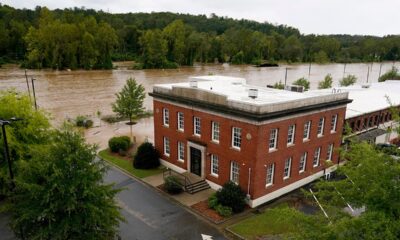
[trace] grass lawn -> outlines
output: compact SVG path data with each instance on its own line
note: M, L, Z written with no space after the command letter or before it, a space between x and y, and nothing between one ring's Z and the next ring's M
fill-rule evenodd
M297 228L298 224L296 224L300 219L297 212L292 208L290 208L285 204L272 209L268 209L261 213L262 214L255 215L240 222L230 227L229 229L247 239L258 239L258 237L270 235L279 235L287 233L295 232Z
M144 178L149 176L158 174L162 172L164 168L160 167L156 169L142 170L144 169L137 169L133 168L132 160L127 160L121 157L111 155L108 149L106 149L101 151L97 154L106 161L123 169L130 173L132 175L139 178Z

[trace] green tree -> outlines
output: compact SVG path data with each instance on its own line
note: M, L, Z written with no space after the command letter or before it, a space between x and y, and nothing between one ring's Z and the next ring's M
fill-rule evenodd
M354 75L349 74L340 81L340 86L347 86L354 85L356 83L357 79L358 78Z
M140 43L143 51L142 55L142 59L144 68L163 68L167 65L167 60L166 55L168 50L167 47L167 41L163 37L162 31L158 30L149 30L144 33L140 38Z
M400 80L400 74L397 68L396 67L392 67L392 68L381 76L379 77L378 81L381 82L388 80Z
M291 62L296 62L301 61L303 54L303 46L297 36L293 35L292 35L284 41L283 47L281 50L282 57L287 60Z
M324 79L323 81L319 82L318 90L319 89L324 89L331 88L332 86L333 80L331 74L327 74Z
M315 53L314 54L314 60L316 63L320 63L321 64L329 62L329 59L327 55L324 51L320 50L319 52Z
M175 62L179 64L184 64L185 55L185 26L182 20L175 20L164 28L163 31L163 35L167 42L167 46L168 50L167 55L167 59L172 62Z
M30 162L21 162L19 175L16 179L16 188L10 208L11 212L11 225L19 237L22 229L24 238L31 239L111 239L115 236L119 222L122 218L114 198L119 190L115 190L112 185L104 185L103 178L106 168L103 162L95 160L96 154L96 147L85 143L84 139L77 133L68 130L64 130L55 134L52 143L47 146L36 149Z
M276 82L273 86L273 88L278 89L284 89L285 87L285 85L280 81L278 82Z
M305 91L309 90L310 86L310 82L305 78L304 77L299 79L298 79L294 82L293 83L294 85L303 86Z

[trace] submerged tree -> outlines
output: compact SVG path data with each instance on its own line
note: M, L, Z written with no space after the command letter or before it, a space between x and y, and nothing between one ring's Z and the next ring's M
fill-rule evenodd
M30 162L21 162L20 172L16 180L16 189L11 202L11 225L19 237L22 230L24 238L33 239L111 239L115 236L119 222L122 218L114 198L119 190L115 190L112 185L103 184L103 178L106 168L103 162L95 160L96 152L95 146L86 144L83 138L77 133L67 130L63 130L54 134L53 143L44 147L37 148L34 152L33 157Z
M324 89L331 88L332 86L332 82L333 82L331 74L327 74L324 79L323 81L319 82L319 83L318 89Z
M340 81L340 86L347 86L354 85L356 83L357 79L358 78L354 75L349 74Z
M304 77L297 80L294 82L293 83L294 85L303 86L305 91L309 90L310 86L310 82L305 78Z
M381 76L379 78L379 82L382 82L388 80L400 80L400 75L399 71L396 67L392 67L391 69Z

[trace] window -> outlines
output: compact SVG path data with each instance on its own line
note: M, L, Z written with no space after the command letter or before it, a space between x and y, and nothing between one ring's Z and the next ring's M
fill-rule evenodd
M326 160L329 161L333 160L332 159L333 149L333 144L330 144L328 147L327 156Z
M305 171L307 159L307 152L304 152L302 156L300 157L299 168L299 173L301 173Z
M277 141L278 133L278 129L271 129L270 133L269 146L269 150L272 150L277 148Z
M337 125L337 121L338 115L336 114L332 116L331 123L331 132L336 132Z
M270 164L267 166L266 173L266 186L269 186L273 184L274 172L274 164Z
M165 126L169 126L169 110L167 108L163 108L163 125Z
M318 129L317 133L318 131L318 136L322 136L324 131L324 124L325 118L323 117L321 117L318 124Z
M231 164L231 168L230 181L231 181L237 184L239 183L239 164L236 162L232 161Z
M319 165L320 159L320 155L321 147L319 147L315 150L314 154L313 165L313 167L317 167Z
M218 176L219 172L219 159L217 155L212 154L211 157L211 174L215 176Z
M292 158L291 157L289 158L285 161L284 171L284 175L283 179L288 179L290 177L290 173L291 163Z
M178 142L178 160L180 161L184 161L184 143L182 142Z
M311 122L312 121L309 121L304 124L303 140L305 140L309 139L310 134Z
M177 126L178 124L178 130L183 131L184 131L184 116L183 112L178 112L178 119L177 117L178 121L178 122Z
M295 131L295 125L290 125L288 129L288 132L287 145L293 144L294 143Z
M217 142L219 142L220 134L220 126L218 122L212 122L212 141Z
M201 125L200 118L198 117L194 117L194 135L200 136L201 132Z
M169 138L165 137L164 138L164 155L169 156L170 154L170 145Z
M232 147L240 149L241 145L241 129L242 128L234 127L232 129Z

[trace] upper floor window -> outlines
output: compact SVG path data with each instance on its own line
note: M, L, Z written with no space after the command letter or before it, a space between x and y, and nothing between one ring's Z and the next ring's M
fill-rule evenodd
M182 142L178 142L178 160L180 161L184 161L184 143Z
M194 117L194 135L200 136L201 134L201 122L199 117Z
M303 140L306 140L310 138L310 131L311 125L311 121L307 121L304 125L303 136Z
M319 147L315 150L314 154L313 165L313 167L315 167L319 166L320 161L320 157L321 147Z
M232 147L237 148L239 148L240 150L241 144L241 131L242 129L237 127L233 127L232 130Z
M177 115L178 116L177 119L178 123L177 121L178 130L183 131L184 131L184 116L183 112L178 112Z
M333 160L332 159L333 151L333 144L330 144L328 147L327 156L326 160L329 161Z
M163 125L165 126L169 126L169 110L167 108L163 108Z
M318 126L318 130L317 132L318 136L322 136L324 132L324 124L325 118L323 117L322 116L319 120Z
M274 168L275 164L270 164L267 166L266 173L266 186L269 186L273 184L274 176Z
M231 168L230 181L231 181L237 184L239 183L239 164L237 162L233 161L231 163Z
M290 173L291 165L292 158L291 157L287 159L286 159L284 168L284 172L283 179L288 179L290 177Z
M164 155L169 156L170 154L170 143L169 138L165 137L164 138Z
M212 125L212 141L217 142L219 142L220 134L220 124L218 122L214 122L213 120Z
M287 144L290 145L294 143L295 135L295 125L290 125L288 129L288 133Z
M337 126L337 121L338 115L336 114L332 116L331 123L331 132L336 132Z
M217 176L218 176L219 172L219 159L217 155L212 154L211 157L211 174Z
M278 133L278 129L271 129L270 133L269 144L269 150L272 150L277 148L277 143Z
M307 159L307 152L305 152L301 155L299 165L299 173L301 173L305 171Z

